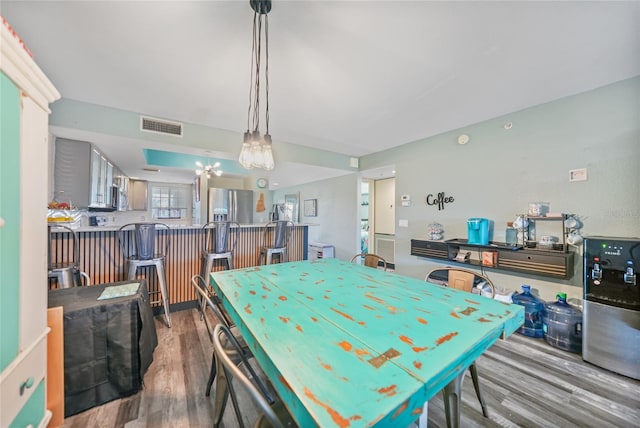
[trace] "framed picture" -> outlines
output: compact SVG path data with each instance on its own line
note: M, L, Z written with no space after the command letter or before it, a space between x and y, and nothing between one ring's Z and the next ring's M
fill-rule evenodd
M307 199L309 200L304 200L304 216L309 217L316 217L317 215L317 199Z

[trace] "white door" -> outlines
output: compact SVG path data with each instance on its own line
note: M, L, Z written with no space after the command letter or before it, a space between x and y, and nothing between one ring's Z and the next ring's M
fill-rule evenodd
M375 181L374 216L375 225L374 229L376 234L382 234L395 235L395 178L387 178L389 179L377 180Z

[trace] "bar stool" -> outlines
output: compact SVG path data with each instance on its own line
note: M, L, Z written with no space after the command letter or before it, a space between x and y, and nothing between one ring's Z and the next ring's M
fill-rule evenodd
M286 247L294 224L290 221L285 220L268 222L264 228L263 237L263 245L260 251L258 262L259 265L263 264L262 262L264 259L265 264L271 264L274 255L278 256L279 262L283 262L288 261Z
M59 288L68 288L76 286L83 286L82 279L83 277L86 285L90 285L90 277L84 272L80 271L79 266L79 244L76 234L74 230L64 225L57 224L55 225L48 225L48 278L56 278ZM68 238L60 237L56 239L52 239L52 233L67 234ZM56 251L56 261L52 261L52 257L53 249L52 244L61 250Z
M216 221L205 224L202 229L205 235L201 258L202 262L201 267L201 275L206 281L207 277L213 266L215 260L225 260L228 270L234 269L233 264L233 255L237 243L239 223L228 221Z
M152 304L161 302L163 307L167 326L171 328L171 322L169 310L169 302L165 271L165 262L166 256L170 243L170 237L168 233L169 227L163 223L132 223L122 226L118 231L118 238L121 252L129 266L128 271L127 279L132 280L136 278L136 274L139 267L154 266L157 273L160 290L161 300L151 301ZM149 291L151 295L159 292L153 292Z

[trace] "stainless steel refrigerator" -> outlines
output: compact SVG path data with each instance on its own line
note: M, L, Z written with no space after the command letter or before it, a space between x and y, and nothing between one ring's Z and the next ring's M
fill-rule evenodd
M253 190L243 190L216 188L208 188L208 221L234 221L243 224L253 224Z

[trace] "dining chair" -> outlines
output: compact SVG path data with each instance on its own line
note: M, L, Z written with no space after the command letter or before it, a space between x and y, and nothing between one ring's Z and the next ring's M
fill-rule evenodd
M198 296L199 300L203 302L202 314L211 344L214 340L214 330L215 326L221 324L231 331L235 338L236 342L240 344L240 348L243 354L250 354L249 348L218 298L201 276L196 274L192 276L191 282ZM214 351L212 355L212 361L206 389L205 396L210 396L211 389L216 376L217 369L216 364L216 355ZM232 356L236 350L225 341L225 348ZM207 310L212 313L212 317L207 315ZM211 325L213 321L215 325Z
M201 257L202 261L201 270L201 276L206 279L214 264L215 260L224 260L229 270L234 269L233 259L235 248L237 244L239 223L230 221L216 221L205 224L202 228L204 235L204 242Z
M495 293L495 287L492 281L487 277L481 274L465 269L453 267L437 267L428 272L425 277L425 281L437 284L471 293L475 287L479 290L479 294L484 294L487 287L490 291L490 297L494 299ZM476 365L474 361L469 367L469 369L476 394L481 406L484 417L488 417L488 410L481 393Z
M474 287L479 290L478 294L489 294L491 298L495 298L495 287L492 281L484 275L470 270L456 267L437 267L428 272L424 279L426 281L438 284L468 292L473 292Z
M298 427L283 403L269 387L268 380L253 358L248 358L241 351L240 345L229 329L220 323L215 327L213 338L214 353L217 354L218 374L216 385L216 393L214 409L214 427L219 427L230 395L239 427L244 428L245 425L239 408L239 404L233 380L235 379L245 390L261 413L254 424L254 428L264 428L271 427L275 428ZM223 345L223 338L236 349L236 353L240 355L239 363L234 362L228 352L228 346Z
M171 327L168 290L166 282L165 267L166 257L170 244L169 226L163 223L130 223L120 227L117 234L121 252L128 266L127 280L134 280L139 267L154 266L157 274L160 291L155 293L161 293L161 299L149 303L162 303L167 326ZM151 290L149 294L155 294Z
M271 264L274 255L278 256L280 262L288 261L287 250L287 244L294 226L293 222L286 220L281 220L279 221L273 221L266 224L263 231L262 245L260 251L258 261L258 265L267 264Z
M369 267L378 268L380 265L384 271L387 271L387 263L385 259L375 254L371 253L360 253L352 257L351 262L352 263L360 264Z

